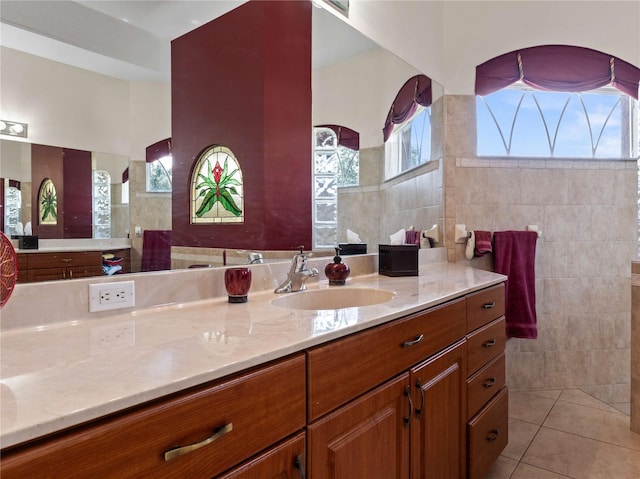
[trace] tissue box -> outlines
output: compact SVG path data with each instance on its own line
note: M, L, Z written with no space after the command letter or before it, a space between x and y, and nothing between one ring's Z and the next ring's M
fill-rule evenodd
M364 254L368 253L367 252L367 243L339 243L340 253L341 256Z
M19 249L38 249L38 236L28 235L18 235L18 245Z
M381 245L379 247L379 274L395 277L402 276L418 276L418 245Z

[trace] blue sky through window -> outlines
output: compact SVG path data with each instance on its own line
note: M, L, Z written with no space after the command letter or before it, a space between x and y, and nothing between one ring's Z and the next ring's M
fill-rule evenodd
M478 156L556 157L561 158L630 158L629 147L623 143L629 139L625 132L631 123L629 117L630 108L624 107L632 99L614 89L603 89L592 92L572 93L539 91L528 88L517 87L504 89L484 97L477 97Z

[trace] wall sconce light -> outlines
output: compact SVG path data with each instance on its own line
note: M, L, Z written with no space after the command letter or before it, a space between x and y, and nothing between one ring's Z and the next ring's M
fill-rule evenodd
M0 134L9 136L27 138L28 134L28 125L24 123L17 122L5 120L0 120Z

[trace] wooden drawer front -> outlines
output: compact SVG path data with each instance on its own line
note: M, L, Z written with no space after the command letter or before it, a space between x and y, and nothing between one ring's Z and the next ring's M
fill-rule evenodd
M311 421L321 416L439 351L464 336L465 324L465 300L461 299L416 315L349 336L308 351L308 416Z
M300 433L295 436L273 447L239 467L223 475L218 479L275 479L303 477L300 471L306 470L305 457L305 433Z
M483 410L468 423L468 479L483 479L508 442L508 395L506 386Z
M17 254L17 260L18 270L26 270L27 266L27 257L26 259L27 254L21 253L23 254Z
M500 284L466 296L467 298L467 331L470 332L477 328L482 326L504 315L505 309L504 284Z
M200 390L156 403L34 446L29 449L3 455L1 473L3 479L52 477L67 478L103 477L111 473L120 478L210 478L219 474L303 428L305 424L305 355L297 356ZM165 452L177 447L200 443L222 427L231 424L233 428L213 442L169 461L165 461Z
M66 279L75 279L102 275L102 270L101 266L76 266L78 267L58 268L51 268L31 269L26 272L27 276L29 282L35 282Z
M101 266L102 263L101 252L97 251L88 251L84 252L45 253L31 253L28 257L28 269L65 267L86 266Z
M506 339L505 326L505 322L504 317L489 324L467 336L467 369L469 376L482 367L489 361L497 356L504 351Z
M505 385L505 356L504 352L467 380L467 419L469 419L479 411L484 405L488 401Z

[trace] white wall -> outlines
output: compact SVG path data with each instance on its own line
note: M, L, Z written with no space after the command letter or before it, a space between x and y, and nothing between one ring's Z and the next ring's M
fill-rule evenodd
M0 118L28 123L29 142L125 156L143 160L145 147L163 138L170 136L170 85L166 83L133 83L94 73L0 46L0 81L1 87Z
M348 22L363 33L443 85L447 94L474 94L475 66L498 55L519 48L554 43L581 46L609 53L640 67L640 2L607 0L593 1L449 1L385 1L351 0Z
M398 91L409 78L419 73L415 68L384 50L378 49L330 66L313 71L312 86L313 124L337 124L346 126L360 132L360 149L382 145L383 141L382 129L390 107Z

